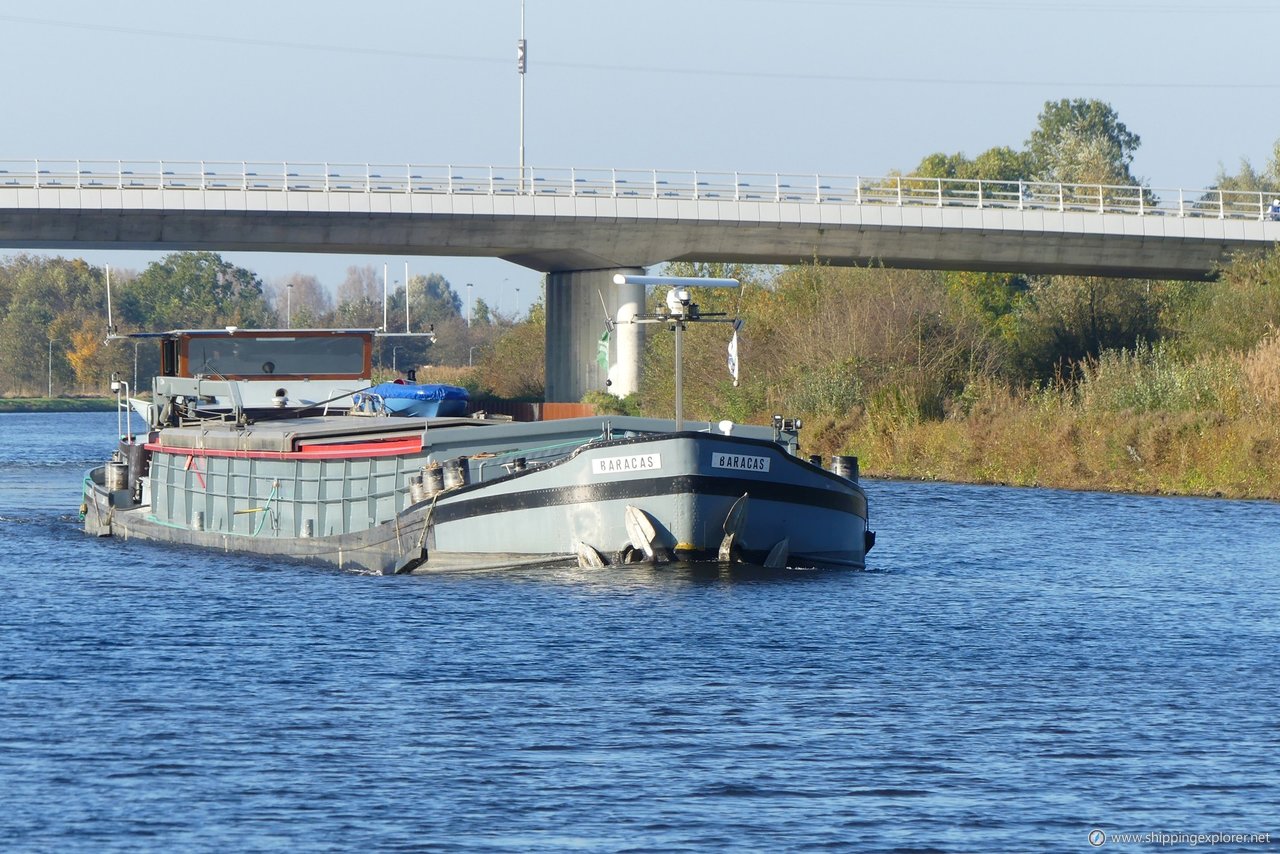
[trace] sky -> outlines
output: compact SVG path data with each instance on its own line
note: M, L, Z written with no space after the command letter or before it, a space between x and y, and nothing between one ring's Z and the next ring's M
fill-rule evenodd
M1221 167L1236 173L1243 157L1262 169L1280 136L1280 2L1272 0L525 0L525 162L532 166L879 175L912 168L933 151L976 155L993 146L1023 147L1046 101L1070 98L1103 99L1142 141L1131 169L1153 188L1202 188L1212 183ZM145 0L8 0L0 5L5 48L0 54L0 160L60 159L514 165L519 161L520 85L515 56L521 28L521 0L434 0L149 2ZM391 278L440 272L465 299L466 289L505 312L523 312L540 292L541 274L497 259L223 253L224 258L275 282L301 272L336 290L349 265L389 265ZM68 250L59 254L139 270L165 253Z

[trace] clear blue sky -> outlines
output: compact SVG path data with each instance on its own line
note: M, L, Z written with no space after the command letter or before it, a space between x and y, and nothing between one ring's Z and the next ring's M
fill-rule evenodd
M1023 145L1045 100L1082 97L1106 100L1142 142L1133 167L1153 188L1202 187L1212 182L1221 163L1234 173L1242 156L1262 168L1280 134L1280 1L1261 0L525 0L530 72L526 76L526 161L533 165L878 175L915 166L925 154ZM494 164L517 162L519 0L435 0L147 2L143 0L16 0L1 5L0 106L5 118L0 158ZM537 297L540 274L493 259L412 258L410 273L443 273L461 294L474 281L476 295L510 310ZM403 277L403 258L223 253L271 281L302 271L335 288L349 264L390 264L393 277ZM160 253L94 252L91 261L140 269Z

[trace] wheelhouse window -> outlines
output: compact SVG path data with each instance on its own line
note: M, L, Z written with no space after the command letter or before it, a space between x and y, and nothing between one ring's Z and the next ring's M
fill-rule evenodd
M256 336L249 334L207 336L191 335L183 341L188 375L233 378L281 376L361 377L365 374L367 354L367 335L289 336Z

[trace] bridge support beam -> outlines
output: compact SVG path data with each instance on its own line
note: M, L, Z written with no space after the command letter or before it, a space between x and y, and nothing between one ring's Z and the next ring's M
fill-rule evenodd
M644 310L645 288L641 285L616 285L613 280L615 274L641 275L643 268L624 268L547 273L546 280L546 375L545 399L550 402L577 402L589 389L607 390L619 397L638 391L643 347L643 326L638 324L619 324L609 336L609 371L601 371L598 360L600 338L605 329L605 314L623 320Z

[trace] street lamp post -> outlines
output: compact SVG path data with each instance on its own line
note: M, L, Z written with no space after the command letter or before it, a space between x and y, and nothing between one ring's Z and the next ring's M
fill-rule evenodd
M396 366L397 354L399 349L401 349L401 345L394 345L393 348L393 356L392 365L393 375L397 372Z
M54 342L53 339L49 339L48 344L48 379L47 398L52 398L52 346Z
M525 0L521 0L521 13L520 36L518 43L517 58L519 81L519 171L518 191L523 192L525 183L525 77L527 62L527 43L525 37Z
M473 366L473 361L474 351L482 345L474 345L469 348L468 366Z
M287 285L287 305L286 328L292 328L291 323L291 299L292 291L294 286L292 282L288 282Z
M519 295L520 291L519 287L515 287L515 303L513 307L513 320L518 318L519 312Z
M473 298L472 293L473 283L467 283L466 287L467 287L468 300L467 307L467 325L469 329L472 324L472 318Z

